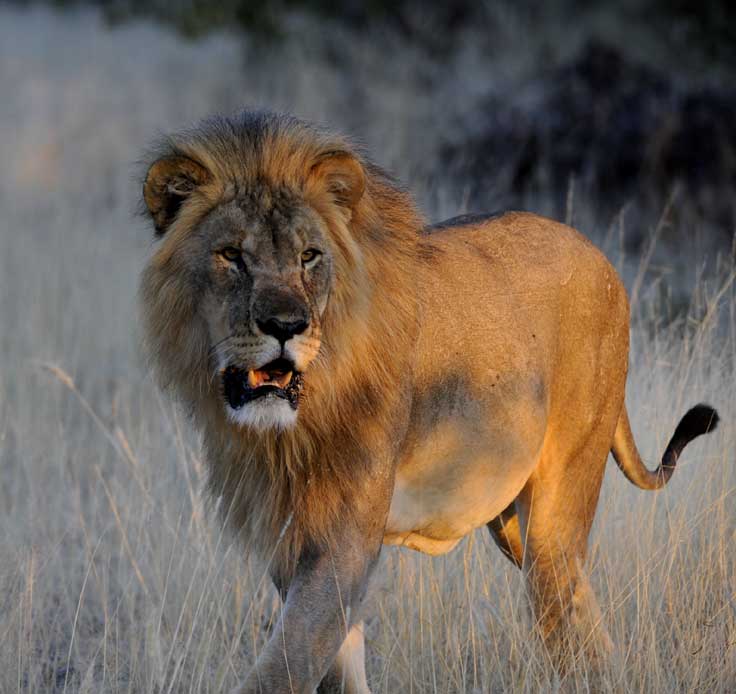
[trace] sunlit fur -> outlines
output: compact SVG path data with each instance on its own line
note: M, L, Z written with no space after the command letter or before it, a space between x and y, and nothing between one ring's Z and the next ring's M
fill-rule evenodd
M408 361L416 331L415 274L412 267L423 222L410 197L344 139L315 129L289 117L247 113L235 118L209 120L194 129L169 137L151 153L150 163L163 156L184 155L203 165L212 177L188 198L152 254L142 277L140 293L147 351L162 382L173 389L187 405L203 433L210 474L210 488L228 522L269 554L277 548L276 561L285 569L306 543L330 544L348 521L354 482L366 464L367 454L381 444L400 393L386 385L399 383L412 368ZM320 214L328 229L334 257L334 284L322 319L320 352L304 374L304 391L295 426L259 432L231 420L226 414L212 364L210 340L200 304L201 291L173 252L211 209L258 182L292 190ZM350 152L362 163L366 177L365 193L350 214L336 203L323 182L310 175L314 163L328 152Z

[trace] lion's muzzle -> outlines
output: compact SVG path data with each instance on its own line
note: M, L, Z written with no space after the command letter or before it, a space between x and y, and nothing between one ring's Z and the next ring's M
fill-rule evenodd
M309 308L304 298L292 291L271 287L269 291L262 289L258 291L252 304L249 318L234 326L230 337L216 344L223 400L227 416L234 423L256 429L283 429L295 426L304 382L303 374L315 357L320 345L318 326L313 323Z

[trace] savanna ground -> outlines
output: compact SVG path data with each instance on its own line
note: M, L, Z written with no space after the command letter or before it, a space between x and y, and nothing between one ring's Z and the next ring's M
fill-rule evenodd
M137 196L134 161L151 135L216 111L261 104L349 129L366 141L377 160L409 183L432 219L464 211L462 192L416 175L446 123L443 107L460 93L470 100L482 73L469 46L440 96L422 86L422 59L410 50L348 36L354 81L298 37L316 28L297 16L297 37L271 52L243 54L240 42L220 35L190 45L163 30L135 22L110 31L91 12L20 11L0 8L0 333L0 692L224 692L247 670L280 609L260 563L218 528L199 493L204 475L200 449L182 414L157 392L139 354L135 312L136 279L151 245L150 232L134 214ZM718 407L723 421L717 432L689 446L668 489L656 494L636 490L610 462L590 543L589 570L619 654L603 686L615 692L736 692L736 375L736 298L731 251L707 242L696 226L679 230L681 197L645 222L646 241L641 254L627 254L627 215L600 218L584 198L570 194L567 212L611 257L626 279L635 309L627 400L640 450L653 466L684 409L702 400ZM431 558L396 549L385 550L373 586L366 631L368 677L374 692L541 692L559 688L530 632L520 576L480 530L445 557ZM563 690L588 691L590 681L582 663L562 685ZM513 56L493 64L507 78L529 67ZM663 252L660 245L673 236L680 253ZM543 194L526 207L545 209ZM385 61L401 49L401 60Z

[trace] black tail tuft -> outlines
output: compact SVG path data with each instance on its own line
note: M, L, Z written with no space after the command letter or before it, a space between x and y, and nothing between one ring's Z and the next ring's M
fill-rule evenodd
M665 469L669 476L683 450L689 442L701 435L712 432L716 428L719 421L718 413L714 408L701 403L689 410L681 419L672 437L663 457L660 470Z
M687 412L682 418L675 431L673 439L683 440L684 443L688 443L698 436L708 433L716 429L719 421L719 415L715 409L705 404L698 404Z

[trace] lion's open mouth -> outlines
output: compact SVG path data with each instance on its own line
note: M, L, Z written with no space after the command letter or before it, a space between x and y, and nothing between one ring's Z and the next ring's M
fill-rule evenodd
M294 365L287 359L279 358L257 369L245 370L235 366L229 366L223 371L222 378L224 397L232 409L237 410L247 403L258 398L270 396L286 399L295 410L298 405L298 400L302 385L302 374L294 370Z

